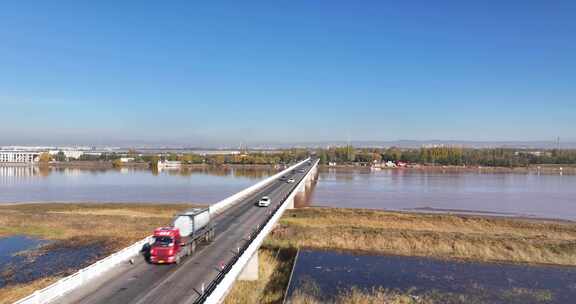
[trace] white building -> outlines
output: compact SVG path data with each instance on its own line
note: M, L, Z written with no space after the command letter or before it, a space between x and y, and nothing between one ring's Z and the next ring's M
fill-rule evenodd
M181 166L181 162L179 161L170 161L164 160L166 161L158 161L157 166L159 169L162 168L180 168Z
M0 151L0 163L34 163L39 161L40 152L15 151Z
M50 150L49 153L53 156L57 155L59 152L63 152L66 158L70 158L77 159L81 157L84 153L84 151L74 150Z
M396 163L395 163L391 161L387 161L385 164L385 167L388 168L395 168L397 167Z

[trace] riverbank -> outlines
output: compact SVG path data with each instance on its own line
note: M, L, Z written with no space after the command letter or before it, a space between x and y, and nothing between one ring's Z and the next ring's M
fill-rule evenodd
M372 168L368 165L364 164L364 165L356 163L357 164L343 164L331 166L325 165L320 165L320 169L326 171L331 169L335 169L341 171L352 171L363 170L367 171L376 170L399 170L434 173L463 173L496 174L532 174L553 175L557 175L561 174L566 175L576 175L576 165L572 164L564 165L551 165L547 164L539 165L533 165L522 167L501 167L479 166L469 166L431 165L411 164L406 167L388 168Z
M530 265L538 264L576 266L576 223L564 221L435 214L393 212L355 209L315 208L288 210L266 241L260 252L296 252L298 248L307 248L388 255L431 257L444 260L507 263ZM282 303L276 287L273 292L259 286L275 286L285 284L295 256L284 256L281 261L263 263L261 258L260 273L274 275L262 275L257 282L237 282L225 303ZM381 289L365 291L351 289L342 291L342 295L337 297L337 303L380 303L383 299L391 303L440 303L454 296L449 294L432 294L416 299L412 293ZM293 303L320 303L313 292L306 290L299 292ZM512 298L526 296L520 291L510 291ZM466 298L460 297L462 301L455 300L450 303L464 303Z
M40 204L24 204L0 205L0 238L17 235L24 235L48 241L47 245L21 253L27 256L26 262L29 267L34 267L36 260L40 257L48 255L56 249L79 250L88 249L92 252L97 251L91 258L75 263L73 267L67 267L52 269L39 278L28 280L24 278L0 288L0 303L11 303L35 290L47 286L60 278L78 270L149 235L154 228L168 224L174 214L194 206L189 204L99 204L47 203ZM0 276L10 282L14 281L12 266L8 270L0 271Z
M362 163L347 163L349 164L325 165L318 166L322 170L336 169L340 171L368 170L402 170L428 172L455 173L495 173L536 174L555 175L559 174L568 175L576 175L576 164L536 164L527 166L515 167L481 166L465 166L443 165L421 164L411 164L405 167L391 168L371 168L370 164ZM147 162L127 162L120 165L115 165L113 161L80 161L58 162L54 161L46 164L36 164L39 166L45 168L65 169L106 170L118 168L128 168L144 170L154 168ZM171 168L171 170L221 169L274 170L283 168L283 165L257 164L214 164L200 163L198 164L183 164L176 168ZM0 166L23 166L20 164L0 164Z
M315 208L288 210L277 226L265 241L260 251L260 280L253 282L237 282L225 303L281 303L298 248L309 248L391 255L431 257L449 260L576 266L576 222L439 214L410 213L357 209ZM53 247L71 246L82 247L98 244L103 249L101 258L146 236L157 226L167 225L174 213L192 207L185 204L18 204L0 206L0 237L15 235L26 235L51 241ZM0 303L9 303L77 269L63 269L58 272L42 278L21 284L10 284L0 290ZM400 299L412 299L412 294L386 291L365 292L356 290L342 293L353 292L358 301L341 303L363 303L378 302L380 298ZM314 303L314 295L303 293L303 303ZM415 303L442 303L431 301Z
M46 164L37 164L40 166L55 168L65 168L88 169L111 169L119 167L124 168L147 169L154 167L147 162L127 162L123 163L119 166L114 164L114 161L79 161L59 162L53 161ZM219 165L202 163L196 164L188 164L184 163L177 168L170 168L172 169L176 169L180 168L185 169L219 168L229 168L252 169L265 169L265 170L281 168L281 165L257 164L217 164Z
M281 247L306 247L333 250L354 250L374 253L459 259L475 261L526 263L576 266L576 223L567 221L539 220L520 218L505 218L462 215L416 213L395 212L359 209L307 208L288 211L267 242L270 246Z

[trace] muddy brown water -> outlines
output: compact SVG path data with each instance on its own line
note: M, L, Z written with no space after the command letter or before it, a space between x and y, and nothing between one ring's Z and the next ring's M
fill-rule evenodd
M431 172L402 169L372 171L365 169L322 169L319 175L319 180L310 199L312 205L317 206L436 212L449 212L528 217L576 220L576 175L539 175L535 173L523 174L509 173L455 172L435 171Z
M0 203L37 202L137 202L170 203L190 202L195 203L214 203L250 186L262 179L276 173L275 169L202 168L178 170L151 171L146 169L125 168L118 170L110 169L45 168L29 166L11 167L0 166Z
M306 193L306 197L298 201L296 206L318 206L437 212L452 212L576 220L576 175L540 175L536 173L521 174L515 173L454 172L437 170L427 171L400 169L376 171L365 169L324 169L320 170L319 179L312 192ZM31 202L145 202L168 203L186 202L199 203L214 203L247 187L278 171L260 168L248 169L207 167L203 168L155 172L150 170L127 168L121 170L105 169L99 170L63 168L16 167L0 167L0 203Z

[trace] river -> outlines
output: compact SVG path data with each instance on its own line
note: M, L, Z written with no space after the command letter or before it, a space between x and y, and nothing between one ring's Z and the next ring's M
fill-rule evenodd
M0 167L0 203L39 202L134 202L157 203L193 203L208 204L217 202L243 189L276 172L276 170L220 168L205 168L181 170L168 170L156 172L150 170L125 168L119 170L111 169L96 170L92 169L23 167Z
M333 207L359 208L437 212L451 212L493 215L516 216L576 220L576 175L548 175L508 173L453 172L408 170L404 169L373 171L362 169L329 169L320 170L319 180L310 199L313 205Z
M319 206L436 212L452 212L576 220L576 175L540 175L536 174L422 171L400 169L392 170L372 171L364 169L325 169L320 170L318 182L309 199L312 205ZM37 202L143 202L160 203L183 202L210 204L216 202L253 184L278 171L261 169L207 168L156 172L141 169L103 170L42 168L36 167L0 167L0 203Z

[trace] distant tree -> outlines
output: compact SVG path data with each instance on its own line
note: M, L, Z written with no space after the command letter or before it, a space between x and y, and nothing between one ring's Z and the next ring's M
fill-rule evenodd
M57 161L62 162L66 161L67 159L65 153L63 151L59 151L56 155L55 157Z
M155 168L157 171L158 167L158 162L160 159L160 157L156 155L153 155L146 159L150 162L149 163L151 168Z
M128 151L127 155L129 156L127 157L131 157L134 158L138 156L138 152L133 148L130 148Z
M192 153L186 153L188 154L184 154L179 157L179 160L185 163L196 164L203 163L205 158L200 155Z
M122 161L119 159L115 159L117 160L114 160L112 164L113 164L113 167L118 168L122 167L123 165Z
M42 164L46 164L52 160L52 156L47 152L44 152L40 154L39 158L39 162Z
M179 157L176 153L171 153L167 156L167 160L172 161L176 161L180 158Z

